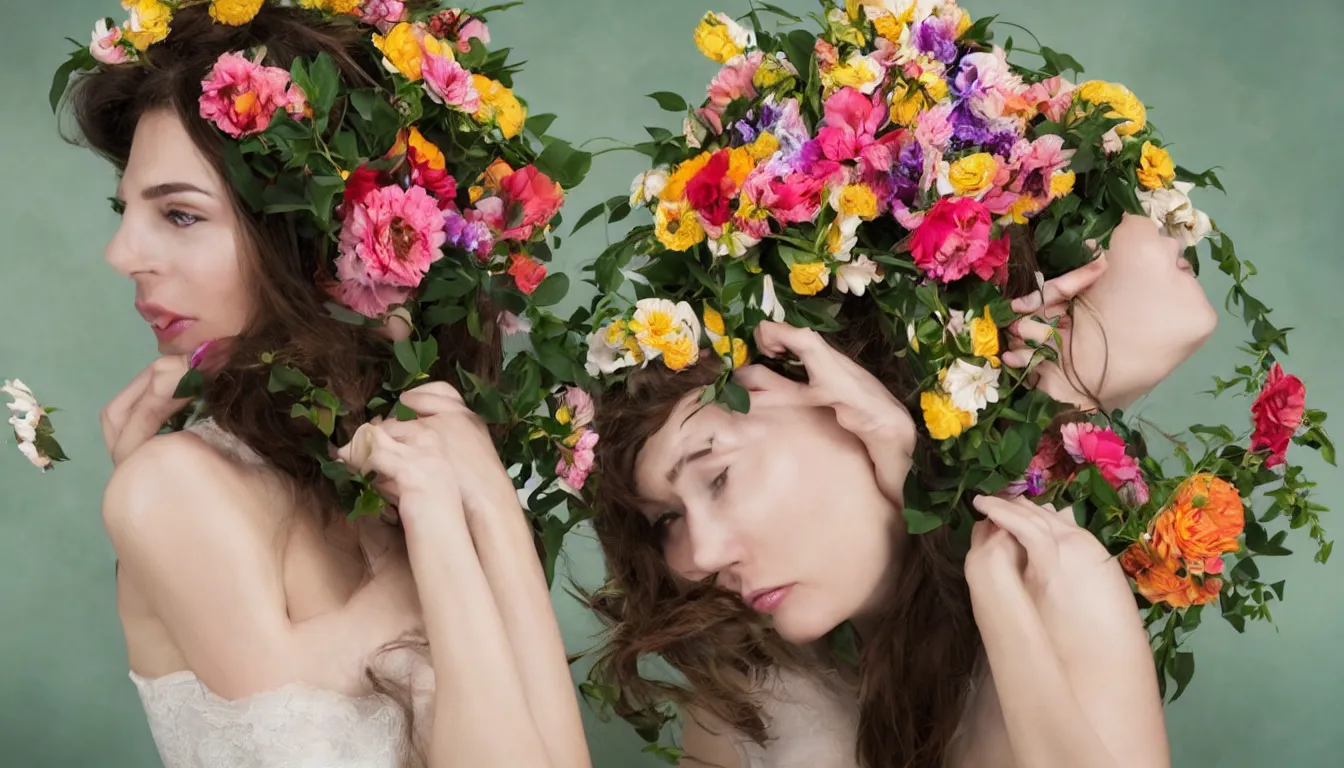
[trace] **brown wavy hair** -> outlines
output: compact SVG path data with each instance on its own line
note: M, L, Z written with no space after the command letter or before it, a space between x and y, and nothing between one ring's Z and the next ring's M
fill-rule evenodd
M639 511L634 464L647 439L665 424L679 401L714 381L720 369L713 360L677 374L657 365L638 371L596 398L596 427L603 440L598 444L595 531L606 559L607 582L587 599L608 629L595 661L595 678L620 686L617 714L639 718L665 700L703 712L762 745L770 737L754 696L756 685L775 665L813 671L819 663L775 634L734 594L708 581L690 584L674 575L664 561L652 526ZM964 553L946 526L932 533L911 537L894 579L890 606L862 642L858 667L860 715L857 757L866 768L941 768L964 712L966 695L982 648L962 568ZM842 330L826 335L829 342L882 381L895 396L917 413L917 383L900 355L907 340L869 299L849 296L841 307ZM1007 293L1016 297L1034 291L1036 264L1029 231L1015 227ZM659 655L686 679L685 686L646 678L638 670L641 658ZM913 472L923 471L927 443L917 446Z
M291 399L268 391L270 367L258 364L264 352L303 371L316 384L331 390L351 411L338 421L333 439L344 444L369 417L364 406L380 390L386 364L393 356L389 340L375 329L356 327L333 319L323 306L330 299L318 286L318 277L327 273L328 243L309 234L294 214L255 214L229 184L245 250L243 263L257 310L245 330L227 345L227 359L204 391L205 409L223 429L242 440L290 483L301 514L314 514L325 527L343 520L334 486L324 475L308 447L327 438L308 421L289 417ZM67 124L67 140L92 149L124 173L139 118L152 110L169 110L181 120L192 140L220 177L227 180L221 132L198 115L201 83L222 53L265 48L267 64L289 69L293 61L326 53L336 62L346 82L374 83L361 62L361 29L350 20L327 20L312 12L267 4L250 23L235 27L214 23L204 6L189 7L175 13L168 38L150 47L139 64L101 67L76 79L65 96L62 117L73 117L73 132ZM502 363L502 347L497 326L487 321L476 339L460 324L440 326L436 334L440 355L429 374L459 387L458 366L489 382L496 382ZM369 674L375 689L399 699L406 711L408 736L413 729L408 690ZM479 308L484 319L496 316L482 298Z

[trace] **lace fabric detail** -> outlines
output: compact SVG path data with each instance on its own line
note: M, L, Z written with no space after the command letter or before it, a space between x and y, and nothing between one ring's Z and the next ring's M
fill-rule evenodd
M771 740L763 747L747 739L736 743L743 768L859 768L856 755L859 714L856 691L838 682L779 668L765 682L759 701Z

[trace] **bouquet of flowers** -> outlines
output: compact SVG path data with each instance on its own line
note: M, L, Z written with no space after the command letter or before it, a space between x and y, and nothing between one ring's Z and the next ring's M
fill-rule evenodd
M1214 172L1192 172L1175 163L1137 95L1118 83L1066 79L1084 69L1073 57L1044 46L995 45L992 17L975 21L952 0L823 0L810 21L760 1L741 19L708 12L693 34L699 50L722 66L698 105L666 92L650 94L665 110L684 114L680 132L648 127L649 140L633 147L653 160L631 191L585 213L578 226L605 216L610 223L646 207L653 218L604 251L590 269L597 290L585 373L601 388L646 365L685 369L709 349L723 361L723 374L704 396L743 411L750 403L730 372L752 360L752 329L766 318L831 333L842 326L841 302L872 301L921 384L908 403L933 449L906 485L905 520L916 535L946 525L968 531L973 494L1015 493L1074 507L1077 519L1121 559L1144 609L1162 682L1179 695L1193 674L1193 657L1179 646L1209 603L1240 630L1246 619L1270 619L1269 601L1282 598L1283 585L1261 583L1255 557L1289 554L1278 518L1309 532L1322 563L1330 552L1304 470L1284 457L1290 443L1312 448L1334 463L1323 413L1305 408L1305 388L1276 362L1287 336L1245 286L1254 269L1238 259L1232 240L1189 200L1194 188L1222 186ZM1001 365L1002 330L1020 317L1005 296L1010 252L1023 245L1035 252L1043 281L1089 263L1127 213L1146 217L1182 243L1194 266L1202 249L1233 282L1227 306L1239 309L1249 328L1248 362L1214 389L1256 395L1253 430L1197 425L1188 430L1198 444L1174 439L1178 467L1170 470L1148 453L1142 430L1119 413L1079 413L1027 385L1030 368L1059 356L1045 345L1034 347L1032 365L1020 372ZM766 15L784 19L778 32L761 23Z

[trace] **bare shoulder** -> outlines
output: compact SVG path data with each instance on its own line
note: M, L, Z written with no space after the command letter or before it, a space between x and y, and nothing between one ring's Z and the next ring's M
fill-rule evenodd
M684 753L678 765L682 768L745 768L736 744L746 737L714 716L702 710L688 709L683 716L682 749Z
M266 480L257 473L241 467L194 434L181 432L155 437L140 447L117 467L104 491L102 512L104 524L121 557L124 543L143 534L157 537L155 532L167 534L184 526L219 525L222 512L234 511L221 517L241 522L252 516L235 513L255 508L264 502L268 489Z

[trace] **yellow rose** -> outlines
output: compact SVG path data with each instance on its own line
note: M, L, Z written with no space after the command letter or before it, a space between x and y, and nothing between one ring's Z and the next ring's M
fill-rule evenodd
M662 360L669 369L676 371L683 370L695 362L699 356L699 350L694 340L687 334L679 334L673 339L662 343L658 345L662 353Z
M1142 148L1139 168L1137 174L1139 182L1148 189L1158 189L1166 187L1177 178L1174 163L1168 151L1149 142L1145 142Z
M856 216L865 220L872 220L878 216L878 203L876 195L867 184L859 183L846 185L842 188L839 198L839 211L842 216Z
M947 81L934 70L926 70L919 78L919 82L923 87L929 98L935 103L943 101L947 97L948 91Z
M759 90L766 90L793 76L778 59L767 55L762 60L753 76L753 85Z
M893 43L899 43L905 26L895 15L888 13L880 16L872 21L878 35Z
M362 0L301 0L300 4L306 8L321 10L330 13L340 15L349 15L354 13L359 7Z
M992 185L999 168L997 161L992 154L982 152L964 157L952 163L949 173L949 181L956 193L965 196L975 196L986 190Z
M704 309L702 317L704 329L713 337L723 337L726 333L725 323L721 314L713 308L706 305Z
M747 346L742 339L722 337L713 342L713 347L716 353L723 357L731 357L733 368L743 368L747 363L748 351Z
M439 147L425 138L417 128L413 126L410 130L407 140L408 147L415 150L418 155L432 170L446 170L446 157Z
M774 135L769 132L762 132L747 148L751 156L755 161L760 162L765 160L771 157L778 152L780 145L778 140Z
M170 24L173 12L171 8L156 0L130 0L122 4L131 13L131 19L126 24L123 35L137 50L142 51L166 38L170 30Z
M1143 104L1133 92L1123 85L1101 81L1088 81L1078 87L1078 97L1092 104L1105 105L1111 107L1108 117L1125 119L1129 121L1116 127L1117 133L1122 136L1131 136L1146 128L1146 109Z
M1071 193L1075 185L1076 179L1076 174L1072 171L1067 171L1054 174L1051 180L1050 193L1053 198L1062 197Z
M669 177L659 197L663 202L679 202L684 195L687 183L701 170L707 165L712 155L707 151L680 164Z
M480 107L474 116L479 122L495 121L506 139L515 138L523 129L525 118L525 111L511 90L500 83L483 75L473 74L472 81L480 96Z
M744 49L733 39L732 31L711 12L705 14L694 33L694 40L697 47L705 56L723 65L735 57L744 53Z
M975 415L954 407L948 394L934 391L921 392L920 404L927 429L934 440L941 440L956 437L975 423Z
M1009 211L1012 221L1017 224L1027 224L1030 216L1036 214L1042 208L1036 199L1028 195L1023 195L1015 201Z
M901 81L893 88L890 115L890 119L895 124L908 127L914 125L918 116L928 105L925 95L921 89L913 86L906 81Z
M861 57L854 57L844 63L838 65L824 75L824 79L831 88L835 89L850 87L861 90L867 85L878 80L879 76L868 59Z
M264 0L212 0L209 10L210 17L223 25L238 26L250 22L258 14Z
M680 252L688 250L704 240L706 234L693 209L686 205L665 203L658 206L655 216L657 238L667 249Z
M729 168L726 174L727 178L731 179L736 187L740 188L750 173L754 170L756 163L748 146L733 148L729 153Z
M790 285L794 292L800 295L810 296L818 293L828 285L830 276L830 269L828 265L822 262L796 263L790 266Z
M999 330L989 314L989 308L985 307L984 314L969 321L969 329L972 346L972 353L976 356L994 360L1000 351Z
M401 22L394 26L386 36L375 33L372 37L374 45L384 56L384 65L390 69L400 73L413 82L422 80L423 49L415 26L409 23Z

